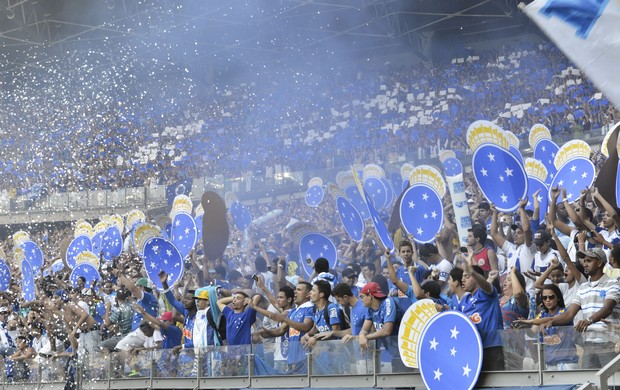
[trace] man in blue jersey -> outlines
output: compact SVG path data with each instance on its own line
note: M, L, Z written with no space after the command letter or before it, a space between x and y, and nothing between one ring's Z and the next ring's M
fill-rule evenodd
M467 261L463 263L462 288L465 293L457 304L452 303L460 311L468 316L475 325L481 335L483 351L482 371L500 371L505 369L502 336L503 322L498 293L494 286L480 273L474 270L475 260L472 252L470 251ZM497 271L491 271L489 278L496 277ZM453 279L455 275L451 273L451 282L457 282Z
M405 368L400 358L398 348L397 337L401 320L403 316L403 312L397 304L394 299L385 295L378 284L374 282L370 282L363 287L360 293L361 300L367 309L364 319L364 323L358 338L361 349L368 349L368 340L375 340L386 348L392 357L392 372L402 372ZM369 333L374 324L375 332Z
M331 285L327 281L319 279L315 281L310 292L310 300L314 305L312 316L314 324L313 328L303 336L301 340L303 345L308 348L312 348L316 343L317 339L312 336L319 333L331 331L339 331L342 327L343 317L337 305L328 301L331 295Z
M284 335L287 331L289 334L289 351L287 359L287 373L302 374L307 373L306 357L306 353L301 344L301 338L306 333L311 330L314 325L314 321L312 319L313 305L309 300L309 296L312 286L307 282L303 281L297 284L295 291L295 308L289 311L288 315L277 313L261 313L276 321L281 322L281 326L276 329L263 329L256 333L260 336L267 337L278 337Z
M167 282L168 276L166 272L162 271L159 275L160 281L164 289L164 293L169 303L176 309L178 313L183 315L183 344L178 347L174 347L175 351L181 348L186 349L189 351L193 349L193 330L197 309L194 297L194 290L188 290L182 300L182 303L177 301Z
M260 295L256 295L253 301L247 293L242 290L236 290L231 297L225 297L218 300L217 304L226 320L226 338L229 345L251 345L251 328L256 320L256 311L254 308L260 299ZM232 303L232 308L228 305Z

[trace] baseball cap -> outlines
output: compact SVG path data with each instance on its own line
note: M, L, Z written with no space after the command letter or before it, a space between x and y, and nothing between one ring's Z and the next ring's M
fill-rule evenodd
M208 300L209 298L209 293L207 289L205 288L200 288L195 291L194 296L195 299L199 299Z
M543 229L539 229L534 235L533 238L533 242L537 245L541 245L550 240L551 239L551 235L548 231Z
M141 277L143 278L138 279L136 283L136 286L145 287L149 287L149 282L147 278Z
M381 289L378 283L374 282L369 282L361 289L360 293L363 294L368 294L372 295L376 298L385 298L386 296L381 290Z
M604 261L605 262L607 261L607 257L604 251L600 248L592 248L592 249L582 252L584 257L589 257Z
M349 268L345 268L342 272L342 277L352 278L353 277L357 277L357 275L355 271L353 269Z
M168 311L166 313L165 311L162 315L159 319L159 320L164 321L171 321L173 320L173 316L172 312Z
M0 307L0 313L7 313L8 315L9 311L7 307Z

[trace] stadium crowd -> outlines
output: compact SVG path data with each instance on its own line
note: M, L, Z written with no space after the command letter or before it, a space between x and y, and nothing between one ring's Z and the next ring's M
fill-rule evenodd
M263 75L253 82L217 86L211 90L197 87L198 80L183 80L177 88L189 92L182 94L171 90L156 98L143 92L134 97L137 81L117 70L105 75L114 81L97 83L90 73L72 78L58 70L38 73L29 68L17 77L19 88L0 90L0 100L5 109L0 116L0 188L10 194L19 194L110 189L173 183L186 178L212 177L237 178L249 171L259 177L275 170L295 171L345 166L354 163L379 163L403 159L419 161L434 156L440 148L455 150L460 156L466 153L465 133L469 124L478 119L496 120L505 129L522 136L535 123L545 123L560 142L573 133L584 134L619 119L610 104L580 72L570 67L569 61L552 45L515 44L500 50L487 50L462 60L438 64L429 69L427 65L401 66L388 64L380 68L334 69L327 74L300 72L293 68ZM50 65L50 69L69 69L76 58L63 58ZM40 90L51 85L63 85L52 92L53 99L45 99Z

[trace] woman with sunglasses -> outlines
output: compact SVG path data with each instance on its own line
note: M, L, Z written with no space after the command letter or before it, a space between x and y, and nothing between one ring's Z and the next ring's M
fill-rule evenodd
M574 330L572 324L557 327L553 326L540 328L542 340L545 346L545 361L547 370L575 370L579 368L578 363L579 359L576 352ZM520 319L514 322L522 324L528 324L535 325L532 329L533 334L539 331L539 325L545 322L545 318L553 317L563 313L566 311L565 305L561 290L557 285L551 284L547 284L541 289L542 306L542 310L535 319L529 320Z

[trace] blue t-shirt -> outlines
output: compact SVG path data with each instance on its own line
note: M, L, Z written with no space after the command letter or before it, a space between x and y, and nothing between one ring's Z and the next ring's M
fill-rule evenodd
M354 307L351 308L350 317L350 324L353 337L354 336L358 336L363 326L365 320L365 316L367 312L367 308L363 304L362 300L360 298Z
M342 325L342 316L339 312L341 311L336 304L332 303L328 303L327 307L327 311L329 322L330 323L326 323L324 309L318 309L315 305L312 317L314 324L319 332L324 332L331 331L333 325Z
M481 336L483 348L498 346L503 346L501 334L503 327L502 314L499 302L499 296L497 291L493 286L493 291L489 294L478 288L473 294L467 293L464 295L458 305L458 310L467 315L477 328Z
M229 306L225 306L221 313L226 319L226 338L229 345L247 345L251 344L251 327L256 320L256 311L250 307L240 313L236 313Z
M305 333L299 331L290 326L289 327L289 348L287 360L287 364L296 364L306 360L306 353L301 344L301 338ZM309 316L312 317L313 306L311 302L307 302L290 311L288 315L288 318L296 322L303 323L305 318Z
M183 329L182 333L183 337L183 344L184 348L193 348L193 330L194 326L195 314L191 315L189 310L185 309L184 305L177 301L174 295L171 291L167 291L165 295L168 301L178 312L183 313L184 317Z
M182 332L180 328L176 326L168 326L168 329L160 328L160 332L163 338L162 345L162 349L170 349L175 347L181 344Z
M379 308L375 310L368 308L364 319L373 321L376 331L381 330L384 324L390 322L394 324L392 331L390 335L398 335L400 323L403 316L403 312L392 297L387 297L381 301Z
M143 298L137 302L147 313L154 317L158 317L158 302L156 297L151 293L143 292ZM143 318L142 314L135 312L132 321L132 331L138 329L139 325Z

